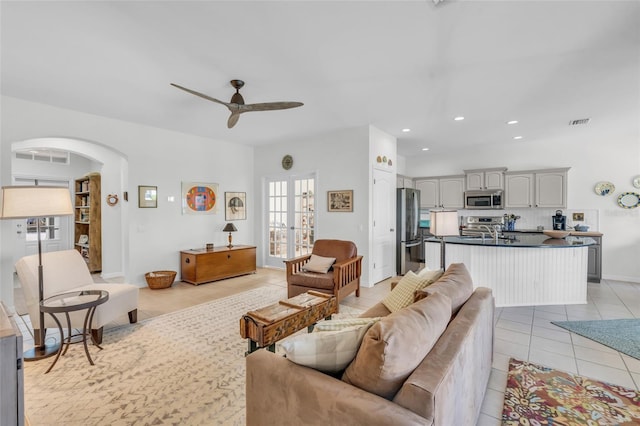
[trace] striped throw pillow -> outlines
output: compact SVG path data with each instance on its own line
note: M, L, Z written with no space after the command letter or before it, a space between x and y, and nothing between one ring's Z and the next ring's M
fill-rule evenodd
M365 325L348 327L338 331L317 332L293 336L281 341L280 346L287 359L295 363L327 373L336 373L345 369L355 357L364 336L371 324Z
M380 317L370 318L359 318L350 318L340 319L321 321L317 323L314 327L314 332L338 331L348 327L359 326L365 325L370 326L376 322L380 320Z

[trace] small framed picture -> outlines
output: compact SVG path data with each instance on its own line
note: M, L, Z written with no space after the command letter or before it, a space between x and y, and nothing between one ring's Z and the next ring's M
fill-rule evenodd
M139 202L139 208L157 208L157 186L138 186Z
M336 191L327 191L328 198L327 200L328 212L353 212L353 190L338 190Z
M246 220L246 192L225 192L225 220L229 221L234 220Z

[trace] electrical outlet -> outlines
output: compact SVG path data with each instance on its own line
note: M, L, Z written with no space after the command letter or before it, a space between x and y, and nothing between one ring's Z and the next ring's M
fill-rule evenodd
M572 213L573 221L584 221L584 213Z

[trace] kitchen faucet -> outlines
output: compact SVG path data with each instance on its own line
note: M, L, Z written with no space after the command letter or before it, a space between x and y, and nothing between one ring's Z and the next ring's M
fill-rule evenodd
M478 226L480 227L478 228L485 228L489 231L489 235L497 242L498 238L498 234L500 229L500 225L494 225L493 228L487 225L483 224L482 224ZM484 232L482 235L484 240Z

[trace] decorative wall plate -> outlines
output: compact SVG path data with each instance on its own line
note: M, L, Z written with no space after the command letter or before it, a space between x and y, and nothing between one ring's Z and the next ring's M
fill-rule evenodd
M594 189L597 195L604 196L611 195L615 190L615 186L612 182L603 181L596 184Z
M639 175L635 177L632 182L634 187L636 188L640 188L640 175Z
M640 194L632 192L625 192L620 194L617 201L619 206L623 208L629 209L638 207L640 203Z

